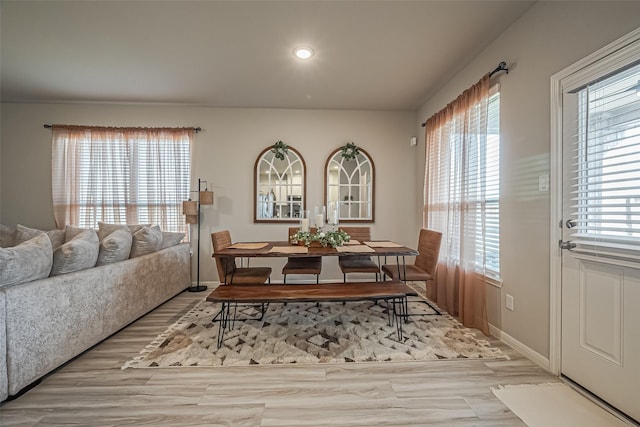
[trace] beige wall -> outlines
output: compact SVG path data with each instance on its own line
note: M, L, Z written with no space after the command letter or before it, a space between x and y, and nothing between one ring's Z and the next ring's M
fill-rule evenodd
M307 167L307 195L309 208L323 203L323 170L326 159L333 150L352 140L372 156L376 170L376 222L371 224L373 237L393 239L415 247L420 223L415 213L421 198L414 177L418 174L414 160L418 148L409 146L409 138L415 135L415 114L411 112L384 112L260 109L232 109L185 107L47 104L2 104L2 221L7 224L21 223L28 226L48 229L54 226L51 196L51 131L43 128L43 123L54 123L123 126L200 126L204 130L196 137L194 178L206 179L215 193L215 206L203 208L201 255L201 280L217 280L211 257L210 232L228 228L235 240L281 240L286 238L288 224L253 224L253 168L257 156L266 147L280 140L298 149L304 157ZM334 259L324 263L324 279L342 279ZM273 279L278 281L283 261L270 262L252 261L252 265L271 265L274 269Z
M550 192L538 192L538 176L550 173L550 76L634 29L640 25L640 2L604 2L540 2L535 5L464 69L455 76L420 109L418 117L422 121L443 107L504 59L511 67L509 74L500 74L501 90L501 259L503 283L502 289L490 287L488 294L489 322L545 357L549 357L549 322ZM514 296L515 309L512 313L503 307L506 292ZM424 134L421 133L419 148L424 154ZM424 167L424 158L417 167L420 172Z

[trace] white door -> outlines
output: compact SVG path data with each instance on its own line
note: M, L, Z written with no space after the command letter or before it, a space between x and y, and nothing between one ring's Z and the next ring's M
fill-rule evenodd
M570 76L562 82L562 144L563 172L562 247L561 340L561 373L636 420L640 420L640 42Z

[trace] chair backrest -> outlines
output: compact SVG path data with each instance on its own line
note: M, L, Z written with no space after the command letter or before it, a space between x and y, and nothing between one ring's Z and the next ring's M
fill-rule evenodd
M418 249L419 254L415 259L415 265L425 271L431 276L434 277L437 268L438 260L442 237L442 233L426 229L421 229L419 234Z
M363 227L365 226L357 227L339 227L339 230L345 231L350 237L352 239L360 241L362 243L366 241L371 241L370 227Z
M235 258L231 257L215 257L216 265L221 284L225 279L225 277L231 274L234 270L236 266L235 263ZM215 232L211 234L213 249L214 253L231 246L232 242L229 230L223 230L225 231Z

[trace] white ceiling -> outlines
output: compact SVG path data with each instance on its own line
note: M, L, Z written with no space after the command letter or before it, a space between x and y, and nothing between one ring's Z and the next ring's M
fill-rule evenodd
M23 1L1 0L1 94L3 102L95 102L160 103L228 107L313 108L322 109L417 110L430 95L466 64L532 5L533 1L348 1L189 1ZM312 59L303 62L294 58L292 52L299 45L310 45L317 53Z

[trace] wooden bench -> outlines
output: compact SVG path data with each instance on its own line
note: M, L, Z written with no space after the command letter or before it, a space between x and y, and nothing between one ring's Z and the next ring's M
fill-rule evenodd
M262 304L275 303L302 302L338 302L372 300L383 300L391 304L392 309L388 313L390 327L395 319L398 340L403 340L402 319L406 314L406 296L414 291L401 281L387 281L385 282L363 282L294 285L290 284L231 285L220 285L205 300L215 303L221 303L221 307L219 323L218 348L223 344L225 330L232 328L235 321L235 309L232 315L231 306L237 304Z

